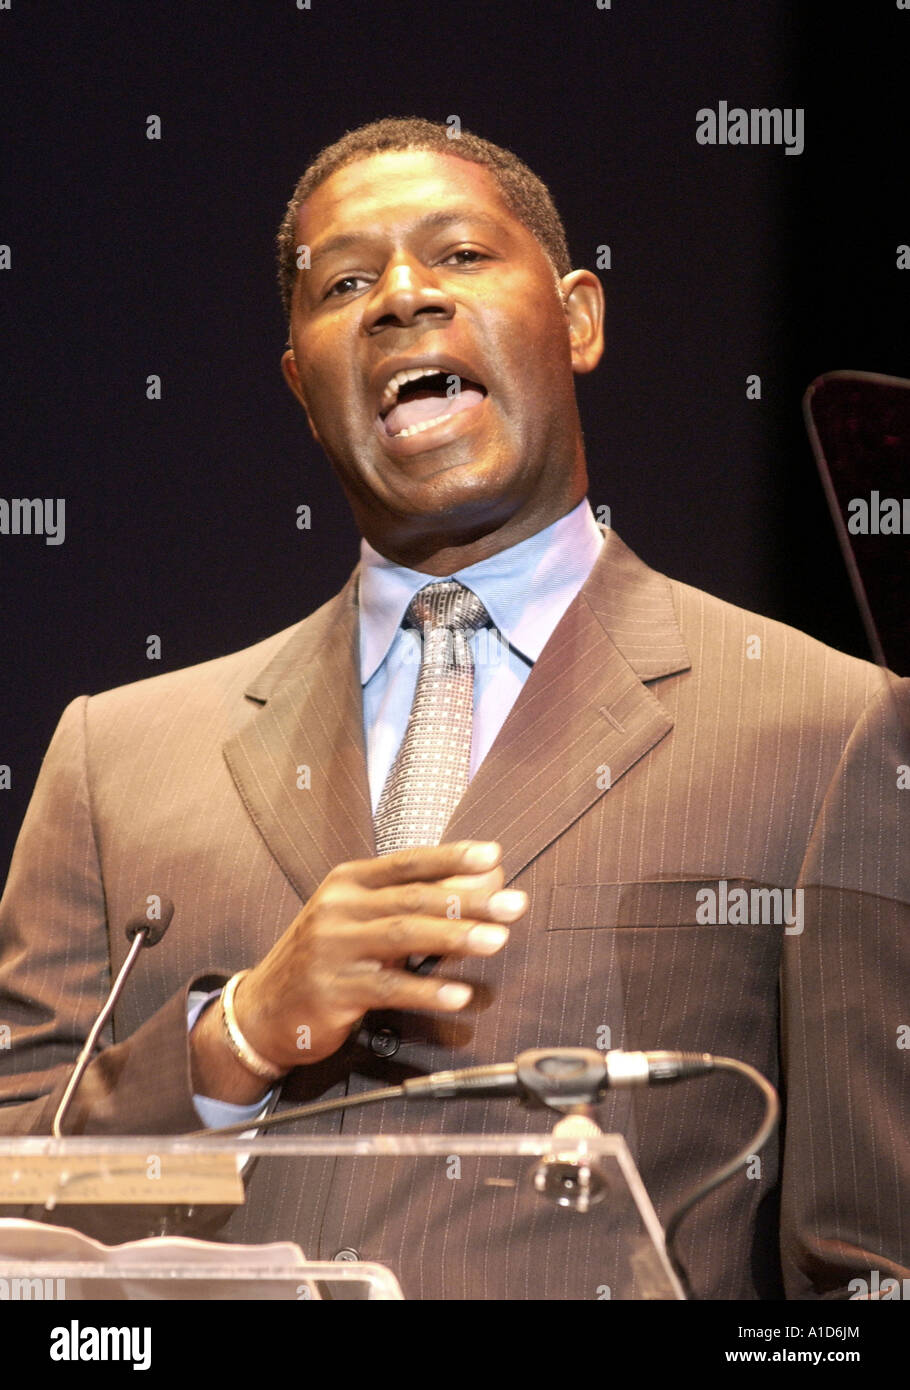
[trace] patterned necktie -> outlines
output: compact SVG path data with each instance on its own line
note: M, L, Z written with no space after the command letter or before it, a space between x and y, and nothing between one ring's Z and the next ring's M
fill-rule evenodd
M478 596L457 581L449 580L429 585L414 595L403 623L423 633L422 661L407 729L384 786L375 815L376 854L382 855L417 845L436 845L468 784L472 738L474 667L468 634L491 623L489 616Z

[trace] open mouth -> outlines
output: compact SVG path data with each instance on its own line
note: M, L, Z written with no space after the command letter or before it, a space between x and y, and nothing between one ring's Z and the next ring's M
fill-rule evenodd
M488 393L483 385L437 367L418 367L396 373L387 384L380 401L378 416L384 430L389 437L403 439L422 432L480 403Z

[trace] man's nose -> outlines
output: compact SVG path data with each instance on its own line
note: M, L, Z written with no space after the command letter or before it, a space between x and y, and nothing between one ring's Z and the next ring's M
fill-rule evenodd
M420 316L450 318L455 312L454 302L439 284L431 269L408 257L402 257L390 262L368 298L363 319L365 331L373 334L387 327L411 326Z

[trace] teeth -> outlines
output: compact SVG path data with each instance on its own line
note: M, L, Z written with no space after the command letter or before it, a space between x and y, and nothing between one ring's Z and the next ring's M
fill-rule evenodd
M404 438L424 431L444 419L449 417L450 412L445 412L439 415L398 432L390 437L397 438Z
M427 366L404 370L395 373L386 386L380 404L380 412L387 412L395 405L401 386L407 382L423 377L445 374L445 369L438 367Z

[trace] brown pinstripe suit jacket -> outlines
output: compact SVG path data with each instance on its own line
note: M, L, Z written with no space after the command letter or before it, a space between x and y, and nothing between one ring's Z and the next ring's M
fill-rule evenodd
M612 1046L701 1049L749 1060L783 1089L786 1129L764 1152L760 1176L734 1178L689 1215L681 1246L694 1286L704 1298L836 1297L855 1274L910 1275L910 1052L899 1046L910 1017L910 870L904 850L910 790L900 790L910 686L797 632L654 573L610 533L589 579L562 619L452 819L445 838L495 838L503 844L506 881L529 892L531 909L500 957L445 967L479 984L488 1005L463 1018L379 1017L403 1036L395 1057L374 1057L367 1032L330 1062L291 1073L281 1102L364 1089L412 1072L504 1059L536 1044L597 1045L607 1025ZM39 776L0 907L0 1019L12 1025L12 1049L0 1058L0 1132L47 1132L75 1054L126 951L121 925L151 891L171 895L178 911L164 943L144 957L115 1014L112 1041L88 1069L68 1125L74 1132L165 1133L195 1129L185 1023L186 992L260 959L335 863L374 854L358 670L356 571L342 592L300 624L238 654L71 703L63 715ZM595 1247L579 1247L570 1279L548 1259L546 1228L514 1230L508 1208L479 1220L468 1195L395 1181L384 1188L314 1162L304 1172L272 1159L253 1168L247 1203L218 1229L227 1240L297 1239L312 1258L349 1246L396 1269L409 1296L502 1296L505 1279L489 1252L511 1242L512 1280L532 1294L593 1296L604 1278ZM760 1116L755 1094L739 1079L723 1075L685 1087L610 1094L600 1122L625 1134L661 1216L694 1180L737 1150ZM502 1101L352 1110L343 1132L539 1129L542 1120ZM721 880L806 889L804 930L698 922L696 892ZM142 1233L122 1212L84 1213L77 1223L111 1241ZM331 1116L309 1127L328 1132L342 1123ZM182 1229L211 1234L197 1214ZM310 789L298 788L299 766L310 768Z

